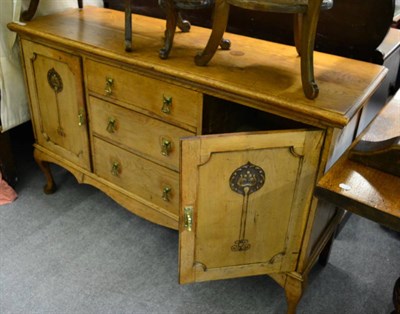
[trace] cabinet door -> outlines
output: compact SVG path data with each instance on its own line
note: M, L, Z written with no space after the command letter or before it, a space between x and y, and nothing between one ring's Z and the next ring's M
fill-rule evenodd
M282 272L295 271L316 178L323 138L323 131L299 131L281 131L204 136L183 139L181 145L181 197L179 229L180 235L179 255L180 282L183 283Z
M64 158L84 168L89 169L89 149L87 129L81 65L81 59L77 56L24 40L22 40L22 47L24 55L25 66L31 104L32 117L37 141L40 145L50 150Z

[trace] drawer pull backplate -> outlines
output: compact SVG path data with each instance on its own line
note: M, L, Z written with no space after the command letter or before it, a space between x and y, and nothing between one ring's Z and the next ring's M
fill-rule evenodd
M116 130L116 122L115 118L111 117L109 117L107 127L106 129L108 133L114 133Z
M169 201L170 199L170 194L172 190L171 187L167 186L166 185L163 189L162 198L165 201Z
M112 94L112 89L114 84L114 80L112 78L106 77L105 89L105 93L107 96L111 96Z
M120 164L116 161L114 161L112 165L111 172L113 176L117 176L118 178L120 171Z
M192 231L193 219L193 207L191 206L185 206L184 209L184 227L188 232Z
M172 149L172 142L169 140L164 138L162 139L161 148L161 154L164 156L168 156Z
M172 97L168 97L163 95L163 104L161 110L162 112L166 114L170 114L171 112L172 101Z

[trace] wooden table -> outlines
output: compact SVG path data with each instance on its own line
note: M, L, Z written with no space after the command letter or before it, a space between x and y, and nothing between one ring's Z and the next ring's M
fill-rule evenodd
M400 177L366 166L361 163L350 160L348 157L350 150L360 141L380 141L400 135L400 90L359 138L354 142L352 146L326 174L322 178L318 183L316 187L315 193L318 197L329 201L351 212L376 222L394 230L400 232ZM393 296L393 300L396 309L393 313L400 313L400 277L396 284ZM400 168L400 161L398 165Z
M400 187L400 178L353 161L348 159L348 154L344 154L340 160L329 170L319 182L315 192L318 197L326 199L352 212L395 230L400 232L400 199L399 195ZM400 95L399 91L396 95L382 111L363 134L353 143L352 148L361 140L378 141L400 135Z

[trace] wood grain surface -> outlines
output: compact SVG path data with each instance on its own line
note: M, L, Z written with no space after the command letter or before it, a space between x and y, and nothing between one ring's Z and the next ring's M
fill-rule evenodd
M316 192L317 196L328 200L350 211L389 227L400 232L400 177L389 174L350 160L347 157L346 153L341 158L319 182L316 188ZM360 140L379 141L400 135L400 93L399 91L372 123L365 133L360 136L353 146Z
M9 28L24 36L35 38L40 41L50 41L59 45L81 50L89 55L93 54L107 58L111 58L124 64L139 67L141 71L159 78L163 76L177 84L198 89L202 92L238 102L250 106L318 126L330 126L343 127L371 96L386 74L387 70L381 66L316 52L314 58L315 73L320 89L318 99L310 100L303 96L300 74L300 60L294 47L226 33L226 37L232 41L231 51L220 51L206 67L194 66L194 56L203 49L209 37L210 30L193 26L189 33L177 33L174 39L174 48L168 60L161 60L158 56L158 51L163 44L165 21L138 15L133 15L133 52L124 51L124 21L122 12L99 8L86 7L82 10L72 9L60 14L38 18L24 25L13 23L9 24Z

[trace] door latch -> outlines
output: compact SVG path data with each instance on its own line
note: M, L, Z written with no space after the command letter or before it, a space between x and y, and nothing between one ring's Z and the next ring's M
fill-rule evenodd
M184 208L184 226L187 231L192 231L193 219L193 206L187 206L185 207Z

